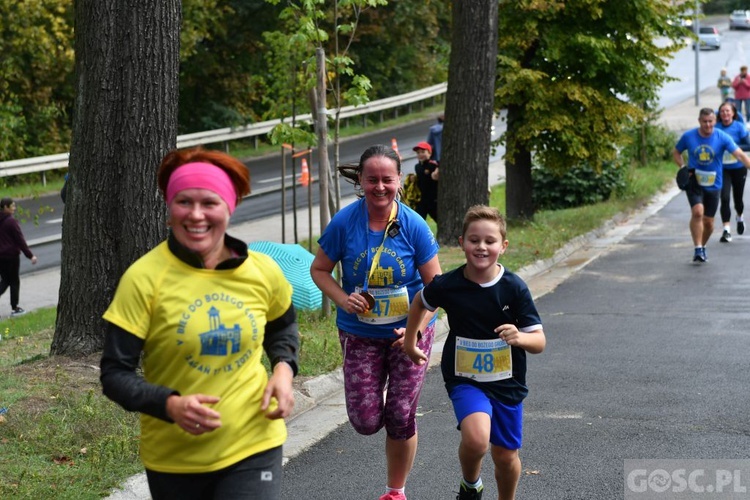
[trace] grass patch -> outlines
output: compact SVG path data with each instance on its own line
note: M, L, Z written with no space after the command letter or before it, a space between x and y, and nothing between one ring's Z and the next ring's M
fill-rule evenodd
M139 424L137 415L126 412L103 396L99 385L98 354L82 359L48 356L54 328L55 308L36 310L21 317L0 321L0 429L0 498L25 498L88 499L100 498L125 479L143 470L138 455ZM664 162L651 167L634 169L629 177L629 186L625 193L604 203L567 210L538 212L533 222L511 225L508 230L509 248L501 260L509 269L516 271L540 259L547 259L572 238L587 233L618 214L638 209L672 182L675 167L670 163ZM319 311L298 311L301 339L299 380L331 371L342 364L334 314L324 319ZM443 270L453 269L464 262L463 252L456 246L442 246L439 256ZM494 186L490 203L505 212L505 186Z
M55 308L48 308L31 312L21 317L0 321L0 433L0 498L36 499L41 498L71 499L97 499L104 496L123 479L142 470L137 451L139 433L138 416L125 411L102 396L98 380L98 355L80 359L48 356L55 320Z

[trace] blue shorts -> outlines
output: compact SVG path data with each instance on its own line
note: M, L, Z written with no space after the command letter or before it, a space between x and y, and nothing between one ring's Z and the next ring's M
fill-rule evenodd
M516 450L522 447L522 432L523 406L522 402L512 405L505 404L499 401L492 399L476 386L468 384L461 384L453 388L449 394L458 423L457 427L460 431L460 425L464 418L473 413L483 412L489 415L491 424L490 433L490 444L499 446L509 450Z

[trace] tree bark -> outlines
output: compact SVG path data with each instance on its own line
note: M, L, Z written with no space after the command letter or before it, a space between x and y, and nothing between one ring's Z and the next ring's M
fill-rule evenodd
M166 212L156 184L156 171L162 157L176 145L181 7L180 0L76 0L75 7L76 97L71 148L67 200L65 205L62 244L61 278L56 326L51 349L51 354L84 355L101 350L105 325L102 315L111 301L121 276L131 263L166 237Z
M533 190L531 153L527 147L515 140L513 133L521 127L522 111L521 107L513 105L508 107L507 120L507 142L510 146L511 154L506 159L506 215L508 219L520 220L533 218L535 210L533 202Z
M452 1L452 17L453 21L448 83L438 190L438 240L441 244L456 245L461 234L464 214L471 205L488 203L488 171L491 146L491 131L496 73L496 62L498 34L498 2L493 0Z

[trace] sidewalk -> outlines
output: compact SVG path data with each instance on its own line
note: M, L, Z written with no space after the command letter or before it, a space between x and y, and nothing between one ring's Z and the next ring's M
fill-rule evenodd
M679 192L676 187L668 192L659 196L638 214L609 222L602 227L572 241L548 260L538 262L517 272L526 280L535 298L550 292L569 276L612 248L625 237L640 226L644 220L657 211ZM340 370L308 381L303 384L303 391L295 394L296 402L294 415L288 420L289 437L284 447L285 462L303 452L347 420L343 397L343 381ZM53 269L22 276L21 291L24 307L30 309L56 305L60 283L60 269ZM693 97L663 111L659 122L677 133L697 126L699 108L719 105L720 98L718 88L709 88L700 94L701 106L695 106ZM282 241L281 216L277 216L229 227L229 233L245 241L269 240ZM150 498L144 473L131 478L108 498L112 500L140 500ZM314 208L311 219L306 208L298 211L298 236L307 239L310 228L313 235L320 234L319 212ZM439 361L448 326L442 322L438 327L431 365ZM501 183L505 177L505 164L501 161L490 164L489 184ZM288 215L285 226L286 242L294 242L293 220ZM7 317L10 312L9 305L0 303L0 317ZM354 200L353 196L342 203L347 204ZM312 220L312 229L307 223Z

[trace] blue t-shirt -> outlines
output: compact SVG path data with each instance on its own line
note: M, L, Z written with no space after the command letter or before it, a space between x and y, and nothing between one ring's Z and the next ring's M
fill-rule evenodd
M699 184L703 188L707 190L720 190L722 183L722 157L725 152L734 152L739 148L728 134L720 130L715 129L709 137L704 137L699 134L698 128L685 132L681 137L675 147L678 152L688 151L688 167L694 171Z
M737 120L733 120L728 126L724 126L721 121L717 122L715 126L718 129L728 134L737 145L748 136L748 132L743 121ZM746 168L743 164L729 152L725 152L723 156L723 168L728 169L733 169Z
M381 338L396 338L392 329L405 326L408 307L413 297L424 286L417 268L429 261L438 253L439 246L431 230L422 217L399 201L397 217L399 231L395 237L385 236L385 231L373 231L369 229L365 200L361 199L343 208L334 216L318 241L321 249L331 261L342 263L342 287L348 295L367 285L367 291L377 299L371 316L361 318L342 309L337 308L337 325L339 329L359 336ZM370 278L370 270L382 242L384 248Z

